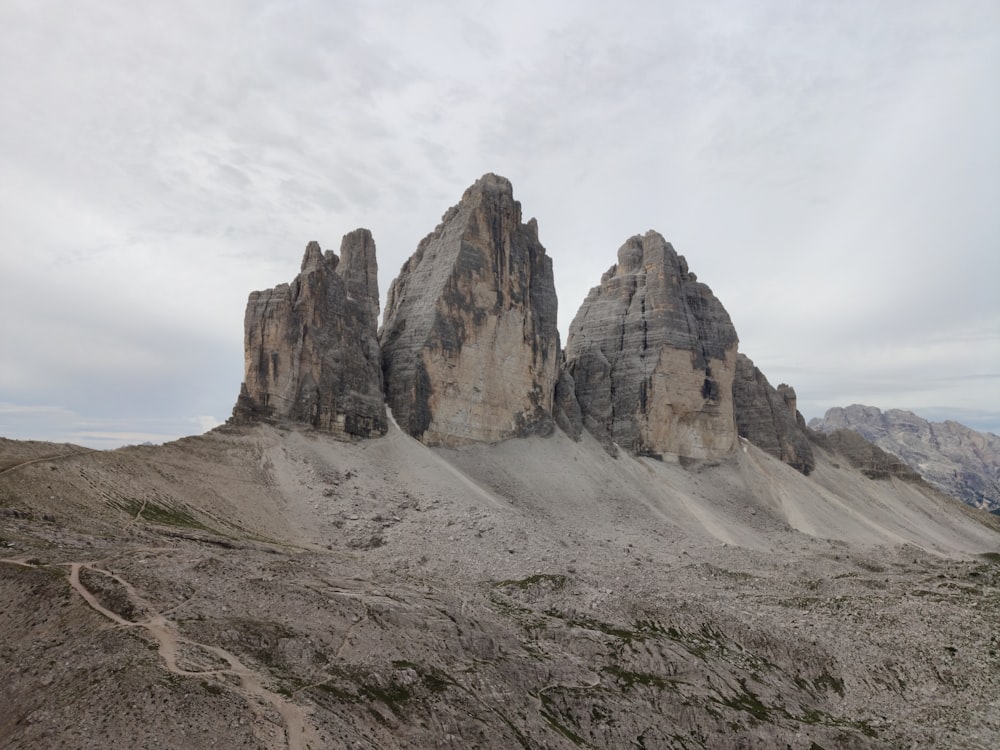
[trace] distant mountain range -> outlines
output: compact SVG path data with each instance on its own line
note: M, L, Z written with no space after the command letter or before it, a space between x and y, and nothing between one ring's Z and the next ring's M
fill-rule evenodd
M808 422L811 429L826 433L846 429L854 431L884 450L896 455L922 475L925 480L974 507L1000 514L1000 436L979 432L953 421L930 422L908 411L895 409L883 412L875 407L855 404L844 408L838 407L828 410L822 419L816 418Z

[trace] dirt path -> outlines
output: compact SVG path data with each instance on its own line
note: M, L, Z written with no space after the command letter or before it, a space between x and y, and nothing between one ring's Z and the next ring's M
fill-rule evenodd
M0 476L26 466L45 461L51 461L69 457L82 455L96 451L88 449L81 449L73 452L40 457L32 459L15 464L0 471Z
M68 582L93 610L120 626L144 628L156 641L159 655L167 671L175 675L200 678L213 677L226 689L237 690L253 705L270 705L277 711L284 724L287 750L305 750L314 746L315 731L307 724L304 710L263 686L263 676L245 665L233 654L221 648L180 637L174 625L161 613L156 613L150 604L125 580L119 576L96 567L93 562L71 562ZM141 620L133 623L103 606L80 579L81 567L113 579L123 586L134 606L144 612L153 613ZM178 663L182 658L182 647L208 653L226 663L228 667L209 669L187 669ZM234 687L223 678L228 674L239 678L239 688ZM24 565L19 561L4 561ZM261 713L258 718L265 720Z

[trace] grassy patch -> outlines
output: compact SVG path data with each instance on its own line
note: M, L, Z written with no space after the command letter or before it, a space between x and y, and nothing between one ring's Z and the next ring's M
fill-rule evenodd
M563 620L569 626L602 633L620 640L626 644L660 638L667 634L667 630L657 623L651 621L639 620L635 621L632 628L602 621L585 615L577 615L568 617L563 613L555 609L547 609L544 614L550 617Z
M559 590L563 588L567 581L567 576L559 574L535 574L522 579L510 579L494 582L492 586L500 588L512 587L525 590L537 587L544 587L554 590Z
M569 728L559 721L558 717L552 709L552 700L544 692L539 694L539 698L542 704L540 714L550 727L577 746L585 746L586 744L583 739Z
M645 640L646 635L640 631L630 630L586 616L581 616L565 620L569 626L600 632L619 639L628 643L638 640Z
M635 672L626 670L614 665L602 667L601 671L614 676L618 682L622 683L626 689L630 688L637 684L642 686L653 687L663 690L672 684L671 681L666 680L655 674L642 672Z
M199 530L218 535L219 532L207 526L186 510L165 505L150 501L144 502L135 498L127 498L110 502L113 506L139 519L154 524Z
M745 679L741 678L738 681L742 691L731 697L721 697L713 700L730 708L744 712L760 722L767 723L771 722L770 710L759 698L754 692L747 687Z
M401 715L402 711L402 705L409 701L413 696L411 690L405 686L396 684L391 684L384 686L369 683L365 683L360 686L362 694L370 699L379 701L386 705L394 714Z
M864 561L855 561L856 566L864 570L874 573L882 573L886 572L886 568L880 565Z
M417 673L423 686L433 693L441 693L457 683L443 672L434 668L403 660L397 660L392 662L393 666L399 669L410 669Z
M408 705L426 700L429 694L440 694L452 687L462 687L445 673L433 667L403 660L394 660L391 665L397 670L410 670L419 676L419 684L410 678L403 679L399 673L382 676L365 671L362 667L330 667L335 676L322 684L311 686L310 690L319 691L314 696L322 702L333 701L344 704L381 703L397 716L402 716Z
M800 706L804 714L798 717L792 716L791 718L803 724L817 726L822 726L856 730L868 737L875 738L878 733L865 721L838 718L817 709Z
M843 680L830 674L826 669L817 677L813 681L813 685L817 691L821 692L832 690L837 693L840 697L844 697L845 693Z
M358 695L328 682L313 686L314 688L331 697L338 702L342 703L351 704L357 703L361 700Z

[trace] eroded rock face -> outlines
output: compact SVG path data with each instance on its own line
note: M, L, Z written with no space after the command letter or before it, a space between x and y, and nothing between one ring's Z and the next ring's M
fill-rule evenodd
M827 433L842 429L856 432L883 449L899 457L916 470L931 484L974 507L993 511L1000 510L1000 436L979 432L953 421L930 422L909 411L894 409L883 412L875 407L855 404L844 408L830 408L822 419L814 419L809 423L811 428Z
M775 390L764 375L747 356L738 353L736 363L736 374L733 384L734 408L738 434L772 455L808 475L816 465L803 417L797 410L797 399L793 387L781 383Z
M429 445L453 445L477 441L489 442L552 430L552 403L560 360L556 299L551 261L540 243L535 220L522 224L520 204L514 200L510 181L489 173L467 190L458 204L447 211L438 227L421 242L390 287L383 326L379 333L387 402L401 428Z
M848 459L849 463L871 479L888 479L893 476L906 481L916 482L922 480L921 475L897 456L884 450L857 432L847 429L835 429L828 432L814 432L814 439L818 445L826 449L840 454Z
M583 417L576 397L574 380L567 369L563 367L560 371L560 375L555 387L554 410L554 418L558 427L575 441L579 441L583 430Z
M344 236L339 257L331 251L324 253L315 241L307 246L299 274L293 282L250 294L245 315L245 378L233 415L234 422L290 420L345 436L371 437L386 433L387 424L382 392L380 353L376 333L379 303L375 246L369 230L359 229Z
M585 427L607 446L614 443L635 454L676 454L683 457L706 459L727 455L735 448L737 436L732 394L738 339L728 314L706 285L698 282L685 261L656 231L630 238L618 251L618 263L603 275L600 285L592 289L571 324L566 351L567 368L575 383L575 391Z

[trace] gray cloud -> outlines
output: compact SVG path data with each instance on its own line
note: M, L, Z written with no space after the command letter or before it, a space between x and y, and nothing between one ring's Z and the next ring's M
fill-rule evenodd
M373 6L313 1L223 2L146 6L117 2L60 8L45 2L0 7L0 160L0 279L5 355L0 364L0 434L113 443L117 434L177 436L229 414L242 371L242 317L247 291L290 280L309 239L335 249L343 232L365 225L376 234L382 292L407 256L474 179L487 170L507 175L554 260L562 331L627 236L655 227L669 238L731 312L745 350L774 382L792 382L808 415L853 401L966 415L986 425L999 409L995 373L1000 371L1000 309L995 301L1000 231L1000 102L993 93L1000 62L1000 9L990 1L879 3L718 2L528 3L386 2Z

